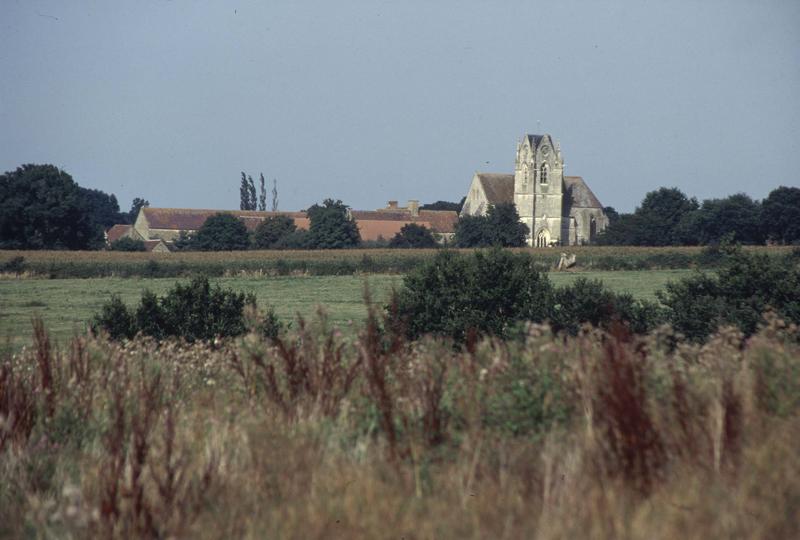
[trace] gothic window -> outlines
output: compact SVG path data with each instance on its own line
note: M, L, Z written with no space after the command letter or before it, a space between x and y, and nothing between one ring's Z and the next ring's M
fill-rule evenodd
M541 165L540 172L540 184L547 184L548 182L548 166L546 163Z
M527 164L526 163L523 167L523 174L522 176L523 186L527 186L528 180L528 176L529 172Z
M550 232L546 229L542 229L538 234L535 243L536 247L549 247L551 241L550 238Z

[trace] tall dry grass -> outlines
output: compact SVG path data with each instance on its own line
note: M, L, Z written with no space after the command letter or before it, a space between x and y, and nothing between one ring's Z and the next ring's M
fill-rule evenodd
M724 328L704 346L687 345L665 328L642 339L616 329L608 334L588 328L574 339L552 335L547 327L531 326L520 341L472 340L459 352L443 341L404 342L373 315L356 339L345 338L321 319L298 324L295 331L269 344L254 334L232 343L186 345L138 339L121 345L91 336L77 336L66 347L54 347L41 323L34 322L34 347L2 360L0 371L0 535L53 537L260 538L797 538L800 534L800 334L774 317L751 339Z

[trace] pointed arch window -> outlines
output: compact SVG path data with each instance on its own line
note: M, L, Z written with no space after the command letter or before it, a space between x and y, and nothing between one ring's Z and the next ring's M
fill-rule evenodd
M540 184L547 184L548 182L548 178L549 168L547 163L541 165L540 172Z

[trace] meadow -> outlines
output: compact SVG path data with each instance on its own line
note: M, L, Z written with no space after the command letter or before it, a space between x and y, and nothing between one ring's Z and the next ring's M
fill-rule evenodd
M175 278L134 278L39 279L12 279L0 280L0 339L18 346L30 341L30 322L33 317L41 317L56 340L63 343L76 332L82 332L87 322L114 293L129 305L136 304L145 288L162 295L179 280ZM290 323L298 314L309 319L321 305L328 314L330 322L345 329L355 322L360 323L367 314L364 299L364 285L368 284L374 303L385 305L392 288L402 286L402 275L374 274L361 276L254 276L213 278L212 282L227 288L254 293L261 308L272 306L283 323ZM598 271L550 272L549 277L555 285L566 285L580 277L599 279L616 292L628 292L638 298L654 300L656 291L662 288L667 281L676 280L690 274L690 270L655 270L651 271Z
M449 342L429 339L413 342L379 331L380 322L372 317L349 337L316 320L273 343L252 334L223 343L185 345L141 339L122 343L78 336L60 348L53 345L43 324L36 323L32 347L2 362L0 382L0 538L442 538L624 539L793 538L800 536L800 353L798 329L772 316L748 341L734 329L723 329L705 345L675 344L668 330L642 337L588 330L575 337L553 336L546 326L530 325L522 339L508 342L486 339L456 351Z

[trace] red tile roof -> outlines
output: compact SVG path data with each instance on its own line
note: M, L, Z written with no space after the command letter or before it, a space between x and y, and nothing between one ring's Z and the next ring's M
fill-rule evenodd
M189 231L198 230L208 218L216 214L223 213L231 214L241 219L251 231L266 217L277 215L285 215L295 218L305 218L305 212L273 212L196 209L156 208L147 207L142 209L150 228L155 229L178 230L185 230Z
M438 233L453 233L459 215L453 211L420 210L418 216L414 216L408 211L362 211L354 210L352 215L356 222L363 240L391 239L405 224L416 223L425 226ZM254 230L261 221L270 216L282 215L291 217L299 229L309 230L310 221L305 212L278 212L234 211L199 209L182 209L145 207L142 211L151 229L197 231L210 216L220 213L228 213L240 218L249 230Z
M109 244L114 242L127 235L131 231L132 227L131 225L121 224L115 224L106 232L107 240Z

